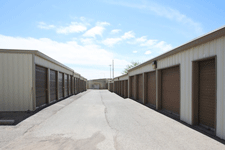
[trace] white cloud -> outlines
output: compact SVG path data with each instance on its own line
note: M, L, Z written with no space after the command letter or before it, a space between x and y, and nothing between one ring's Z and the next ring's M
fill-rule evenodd
M122 30L119 29L115 29L113 30L109 33L114 34L118 33Z
M103 33L105 29L104 25L105 26L107 26L111 24L107 22L97 22L95 27L92 28L87 31L83 34L83 36L88 37L94 37L95 39L96 35L102 36Z
M152 39L148 40L145 42L140 44L140 46L144 46L155 50L160 50L161 52L165 52L171 50L172 50L173 47L169 44L168 45L165 41L151 40ZM146 52L149 54L150 54L147 50Z
M115 65L115 76L120 76L124 67L130 63L122 58L116 58L115 54L104 49L94 44L88 43L91 39L82 39L84 43L89 45L83 45L83 46L74 41L64 42L57 42L47 38L43 38L37 39L33 38L13 37L8 36L0 35L0 42L1 48L8 49L18 49L37 50L62 63L69 67L74 69L74 71L79 73L83 76L89 79L94 78L109 77L109 72L108 65L112 63L112 59L114 59ZM101 69L92 70L93 66ZM99 70L101 70L102 74L99 74ZM72 67L77 66L79 67ZM104 74L105 71L105 76Z
M39 22L38 24L38 28L45 29L52 29L56 30L57 33L62 34L76 33L83 32L86 30L87 30L86 24L75 22L71 22L71 24L67 26L63 27L58 27L54 25L49 25L44 22Z
M123 40L120 38L108 38L104 40L103 39L102 43L107 46L111 47L115 44Z
M107 22L97 22L96 25L99 26L109 26L111 24Z
M124 35L120 36L122 37L114 38L108 38L102 41L103 44L107 46L111 47L121 41L125 40L136 37L134 36L134 32L132 31L128 31L130 32L125 32Z
M166 44L166 42L162 41L158 43L155 45L155 47L160 49L164 52L166 52L170 50L172 50L172 46L170 44Z
M90 45L94 44L94 42L92 38L81 38L80 40L82 44L86 45ZM76 38L75 40L77 40Z
M148 55L152 53L149 49L148 51L145 52L146 55Z
M156 44L158 40L150 40L152 39L148 40L145 42L140 44L140 46L152 46Z
M133 51L133 53L137 53L137 51Z
M100 26L96 26L92 28L84 33L83 36L88 37L95 37L97 35L102 36L103 31L104 33L105 28Z
M147 37L146 36L142 36L142 37L136 39L137 42L143 42L147 41Z
M87 30L87 28L84 24L75 22L71 22L71 24L69 26L65 27L60 27L56 29L57 34L58 33L65 34L72 33L76 33L83 32Z
M53 25L47 25L47 24L43 22L39 22L38 24L38 28L45 29L52 29L56 27Z
M124 33L124 35L120 38L125 39L130 39L135 37L135 35L133 31L131 31Z

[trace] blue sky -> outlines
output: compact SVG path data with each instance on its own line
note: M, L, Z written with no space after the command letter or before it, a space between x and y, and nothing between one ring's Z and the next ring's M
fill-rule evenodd
M132 61L136 61L143 62L155 57L189 41L225 25L224 21L225 11L224 7L225 1L219 0L210 1L202 0L177 1L173 0L169 1L161 0L123 0L119 1L109 0L81 0L71 1L67 0L61 1L55 0L35 1L25 0L21 1L11 0L4 1L0 0L0 48L27 49L38 50L57 60L78 72L88 79L103 78L109 78L109 66L114 58L115 64L115 76L120 76L124 67Z

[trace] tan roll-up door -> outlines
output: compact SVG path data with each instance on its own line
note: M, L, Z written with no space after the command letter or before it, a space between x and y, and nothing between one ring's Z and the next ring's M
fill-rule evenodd
M57 75L56 71L50 70L50 101L53 101L57 99Z
M150 104L155 106L156 104L156 72L154 71L155 72L151 72L147 73L147 101L146 103Z
M137 100L141 102L143 102L143 75L141 74L137 76L137 81L138 79L137 84Z
M179 115L180 113L180 71L179 66L170 68L166 69L163 69L162 72L162 109L164 109Z
M47 104L47 69L43 67L37 66L36 65L35 73L36 71L35 77L36 75L36 107L39 107L43 105Z
M199 105L198 111L199 117L199 124L200 124L213 128L215 128L216 114L216 90L216 76L215 63L215 59L210 59L212 60L208 60L199 62L199 102L198 107Z
M63 90L64 85L63 80L64 80L63 73L59 73L59 82L58 80L59 84L59 99L63 98L64 96L64 88Z

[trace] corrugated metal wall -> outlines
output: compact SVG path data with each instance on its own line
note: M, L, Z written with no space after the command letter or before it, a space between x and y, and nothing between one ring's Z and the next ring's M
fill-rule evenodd
M73 71L71 69L71 71L60 66L49 61L42 58L38 56L35 56L35 63L41 66L44 66L48 68L62 72L70 75L73 75Z
M180 85L181 89L180 90L180 119L188 124L192 124L192 61L196 61L202 59L214 56L216 56L217 82L217 103L216 114L217 118L216 127L216 135L221 138L225 139L225 91L224 93L225 87L225 60L224 62L225 56L225 37L222 37L209 42L187 50L181 52L162 59L157 61L157 69L161 69L166 68L177 65L180 65L180 77L181 75ZM130 77L141 73L153 71L151 63L136 69L132 70L128 73ZM129 88L130 96L132 96L132 89ZM130 85L133 81L129 81Z
M22 111L31 110L33 109L32 90L32 54L7 53L1 53L0 56L0 107L0 111Z
M225 97L223 90L225 85L224 77L225 73L224 54L225 37L221 38L217 39L189 50L184 51L163 59L158 61L158 69L169 67L175 65L180 64L181 74L181 92L180 111L181 109L180 119L190 124L192 124L192 61L193 61L217 55L217 111L217 133L220 134L222 129L224 135L225 127L225 118L223 110L225 109L224 103ZM224 127L222 127L223 125L224 123ZM225 139L225 134L224 137Z

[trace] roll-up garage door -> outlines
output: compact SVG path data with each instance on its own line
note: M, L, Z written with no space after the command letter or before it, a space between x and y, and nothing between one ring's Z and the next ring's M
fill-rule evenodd
M137 81L138 79L137 84L137 100L141 102L143 101L143 75L137 75Z
M39 107L45 104L47 104L47 69L39 66L36 66L36 107Z
M121 96L124 97L124 81L121 81Z
M64 92L63 86L64 82L63 84L64 78L63 77L63 73L59 73L58 81L59 79L58 83L59 81L59 99L63 98Z
M53 101L57 99L57 76L56 71L50 70L50 100Z
M77 84L77 93L80 93L80 87L79 78L76 80Z
M68 97L70 94L70 76L69 75L67 76L68 80Z
M156 104L156 73L154 72L149 72L147 75L147 103L155 106Z
M125 84L124 89L124 97L127 98L128 96L128 80L125 80L124 83Z
M199 104L198 103L199 109L198 108L199 114L199 124L200 124L213 128L215 128L216 112L216 76L215 63L215 59L210 59L212 60L208 60L199 62Z
M73 91L74 89L74 94L78 94L76 92L76 78L73 79L74 84L74 88Z
M113 83L110 83L110 91L113 92Z
M70 76L70 92L72 96L73 91L72 93L73 89L72 86L73 88L72 84L73 80L72 81L72 76Z
M179 65L178 67L174 67L162 70L162 109L164 109L179 115L180 113L180 72Z
M134 92L135 88L134 81L134 76L132 76L131 79L131 98L135 99L134 98Z
M118 81L118 95L122 96L121 95L121 81Z
M64 86L65 90L65 94L64 97L67 97L68 95L68 75L66 73L65 75L64 78L65 76L64 81L65 85Z

